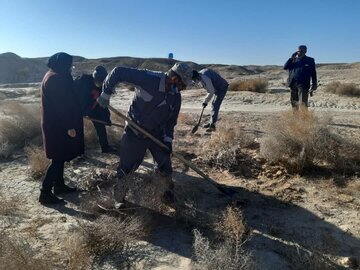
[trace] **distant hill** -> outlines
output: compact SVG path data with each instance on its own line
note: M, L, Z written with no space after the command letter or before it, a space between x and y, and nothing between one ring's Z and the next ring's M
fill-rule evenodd
M46 65L48 57L36 58L23 58L13 53L9 52L0 54L0 84L19 83L25 83L40 82L48 69ZM172 67L178 60L163 58L146 58L124 57L117 57L93 59L88 59L78 56L74 56L74 64L75 68L73 74L75 76L85 73L91 73L94 67L98 65L104 65L109 71L115 67L120 65L130 67L154 70L162 71L166 71ZM206 67L210 67L222 73L230 74L232 76L256 74L262 72L260 69L249 68L233 65L202 65L192 62L186 62L193 68L199 70Z
M0 54L0 84L19 83L25 83L40 82L48 69L46 65L48 57L36 58L23 58L11 52ZM85 73L91 73L94 67L98 65L104 65L109 71L117 66L123 66L162 71L166 71L177 62L177 60L164 58L147 58L125 57L117 57L93 59L89 59L79 56L74 56L74 63L75 69L72 75L76 76ZM203 68L209 67L217 71L226 78L230 79L245 75L259 74L273 70L282 70L281 66L270 65L264 66L249 65L245 66L213 64L199 64L192 62L186 62L193 68L199 70ZM354 63L352 64L321 64L317 67L324 69L343 69L359 67L360 63Z

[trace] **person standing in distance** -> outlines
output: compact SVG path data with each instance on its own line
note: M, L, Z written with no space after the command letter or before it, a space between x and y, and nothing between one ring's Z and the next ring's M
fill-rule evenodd
M308 107L308 100L309 94L312 95L312 92L317 89L317 76L316 71L315 62L314 58L306 56L307 51L307 47L304 45L300 45L297 51L291 55L291 56L284 65L284 69L289 71L289 75L287 83L291 90L291 94L290 98L291 104L293 109L297 109L301 106ZM311 90L310 88L310 79L312 80Z

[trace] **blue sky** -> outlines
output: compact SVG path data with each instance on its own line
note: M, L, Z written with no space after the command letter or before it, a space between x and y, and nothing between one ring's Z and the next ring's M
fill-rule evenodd
M360 62L360 0L302 0L298 1L284 0L185 0L178 1L160 0L61 0L0 0L0 53L13 52L23 57L37 57L48 56L60 51L91 58L122 56L147 57L165 57L172 51L176 59L193 61L199 63L214 63L243 65L248 64L264 65L269 64L283 64L299 44L306 44L308 48L308 55L314 57L317 63L342 62Z

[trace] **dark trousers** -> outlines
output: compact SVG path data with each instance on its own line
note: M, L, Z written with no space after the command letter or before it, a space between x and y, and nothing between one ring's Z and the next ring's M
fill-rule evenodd
M109 145L107 137L106 126L103 124L95 122L92 122L95 128L97 134L98 140L102 150L105 150Z
M64 185L64 180L63 176L64 172L64 165L65 161L52 160L52 161L48 168L42 184L42 190L47 191L51 191L54 185L60 185L58 186Z
M291 95L290 99L292 107L295 108L299 108L299 105L304 105L302 106L308 107L309 87L305 87L305 86L295 81L291 83L290 87L291 91Z
M110 116L110 112L109 109L100 107L101 106L97 106L87 115L91 118L105 122L111 124ZM95 128L100 146L101 146L102 150L105 150L109 145L107 136L106 127L104 124L99 123L92 121L94 122L92 122Z
M211 113L210 124L211 124L215 125L218 119L218 115L219 113L220 107L225 96L228 88L225 89L219 92L219 93L215 95L215 97L212 102L212 109Z
M147 149L149 149L151 153L156 164L157 169L161 172L168 175L172 175L172 167L170 154L168 153L155 143L147 138L141 138L136 135L129 127L126 127L121 140L120 155L120 163L118 169L118 174L119 178L120 178L129 173L135 171L139 167L142 162L145 155Z

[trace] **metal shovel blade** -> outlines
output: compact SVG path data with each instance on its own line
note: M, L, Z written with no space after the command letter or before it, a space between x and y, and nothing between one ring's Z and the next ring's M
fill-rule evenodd
M198 124L194 126L192 130L193 135L198 129L199 125L199 124Z
M193 127L192 132L193 134L197 131L199 126L201 122L202 117L205 107L202 108L204 109L202 109L198 123Z

